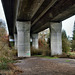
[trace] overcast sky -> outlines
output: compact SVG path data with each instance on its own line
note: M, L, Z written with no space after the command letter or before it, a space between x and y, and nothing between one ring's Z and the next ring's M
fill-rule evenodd
M1 1L1 0L0 1L0 19L6 20L5 19L5 18L2 6Z
M5 17L4 12L2 5L1 0L0 1L0 19L4 20L6 24L7 33L8 33L8 29Z
M63 21L62 22L62 30L63 28L66 32L68 37L69 36L72 37L73 33L73 28L75 19L75 15Z
M75 15L63 21L62 22L62 30L63 28L66 32L68 37L69 36L72 37L73 32L72 34L73 30L73 28L75 19ZM0 19L1 19L5 20L6 23L4 12L3 11L3 10L1 2L1 0L0 1Z

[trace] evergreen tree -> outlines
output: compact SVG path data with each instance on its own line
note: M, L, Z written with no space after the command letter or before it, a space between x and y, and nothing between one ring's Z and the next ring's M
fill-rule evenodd
M62 30L62 38L68 39L67 38L66 31L64 30Z
M62 48L63 52L67 53L70 49L70 44L67 37L66 32L64 29L62 32Z

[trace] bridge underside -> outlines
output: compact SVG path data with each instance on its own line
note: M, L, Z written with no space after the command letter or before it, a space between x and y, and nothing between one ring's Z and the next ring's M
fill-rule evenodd
M21 56L26 56L24 55L28 56L25 54L29 54L30 57L30 48L29 43L30 35L34 35L32 36L36 38L33 38L33 46L37 48L39 46L34 44L37 44L37 40L38 41L36 36L34 36L38 34L37 33L47 28L50 28L51 30L51 47L52 55L59 54L63 53L62 52L61 35L61 28L62 26L61 21L62 21L70 17L71 15L72 17L75 13L75 0L7 0L7 2L4 0L2 0L2 2L4 9L7 22L9 31L9 35L13 36L15 32L16 35L17 33L18 44L18 48L17 46L19 53L18 55ZM25 39L26 38L27 38L27 40ZM25 37L24 39L23 37L24 37ZM56 52L55 50L56 48ZM25 43L26 42L26 45ZM55 45L56 44L58 45Z
M65 0L67 1L63 0L30 0L32 1L28 0L7 0L9 1L2 0L3 5L4 9L7 22L10 34L11 35L13 35L14 31L15 21L15 17L17 21L23 21L23 22L27 21L31 21L31 33L37 33L49 27L48 22L61 22L61 21L66 19L75 14L75 0ZM18 10L18 14L17 12ZM17 19L16 17L17 15Z

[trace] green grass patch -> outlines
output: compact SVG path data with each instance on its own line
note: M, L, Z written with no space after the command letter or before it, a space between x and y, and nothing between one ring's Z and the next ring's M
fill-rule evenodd
M70 60L66 60L65 62L70 62Z
M33 56L39 57L51 59L58 59L58 57L54 57L46 56L39 55L35 55Z

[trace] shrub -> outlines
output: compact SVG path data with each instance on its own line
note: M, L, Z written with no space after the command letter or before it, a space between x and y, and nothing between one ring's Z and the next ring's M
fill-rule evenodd
M72 46L72 51L75 51L75 40L72 40L72 45L71 48Z
M41 55L42 54L42 50L39 49L39 50L32 47L31 48L31 55Z
M6 30L4 28L0 28L0 70L3 69L8 69L8 63L10 63L14 62L13 59L14 56L16 56L17 52L14 48L10 48L8 45L8 39L4 36L6 36Z
M40 38L38 42L39 44L39 49L34 49L36 48L31 47L31 54L34 55L41 55L46 56L50 56L50 50L49 46L45 40Z
M50 56L50 50L45 48L37 49L36 49L32 47L31 48L31 55L41 55L46 56Z

